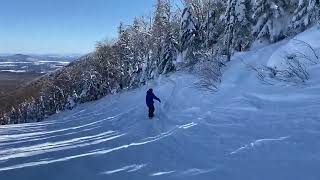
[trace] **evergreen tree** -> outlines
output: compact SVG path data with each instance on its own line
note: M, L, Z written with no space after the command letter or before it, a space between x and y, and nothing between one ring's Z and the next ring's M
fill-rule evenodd
M202 30L203 28L204 34L205 46L207 49L212 47L217 41L218 37L218 33L216 27L217 23L216 22L216 15L215 11L211 10L208 10L207 15L206 22L204 24Z
M154 15L154 20L152 24L151 34L152 44L152 52L151 77L155 77L154 76L159 73L159 71L158 67L163 61L162 62L163 53L166 49L164 47L168 46L170 34L170 29L171 11L171 7L170 0L157 0L156 9Z
M290 29L292 29L295 31L300 32L306 29L309 25L314 23L319 20L320 19L318 19L320 15L319 12L319 4L320 6L319 0L298 0L298 1L295 6L296 7L294 12L293 15L290 26Z
M236 21L236 27L234 30L235 37L236 37L233 42L232 48L238 51L242 51L247 49L250 47L252 40L251 32L252 30L252 25L249 18L250 14L250 8L251 8L249 0L237 0L236 3L235 9Z
M247 1L245 0L228 0L224 17L225 26L226 26L224 34L225 55L226 54L227 55L227 59L230 60L231 56L235 50L242 51L250 41L250 37L251 25L248 19L247 20L247 16L249 12L247 8Z
M285 19L283 19L288 12L286 11L289 7L285 1L279 0L256 0L253 5L254 9L253 18L255 20L255 24L253 28L253 34L256 38L257 39L261 39L263 38L271 42L274 42L282 38L283 38L288 26Z
M228 0L226 12L224 17L226 25L224 42L226 50L226 53L228 61L231 59L232 50L232 46L235 36L234 38L234 33L236 22L236 16L235 12L236 2L238 0Z
M145 17L141 17L139 18L135 18L133 25L131 29L131 48L133 52L133 57L132 61L130 65L129 75L130 75L132 79L130 81L130 87L135 87L144 82L148 77L142 77L147 75L148 74L144 71L149 71L144 66L145 63L148 64L150 49L149 42L150 44L150 37L149 33L148 24L144 18Z
M188 58L193 58L192 54L193 52L195 37L197 33L196 29L196 25L192 14L191 11L191 7L189 6L183 10L181 21L180 32L180 52L178 62L186 62L184 61Z

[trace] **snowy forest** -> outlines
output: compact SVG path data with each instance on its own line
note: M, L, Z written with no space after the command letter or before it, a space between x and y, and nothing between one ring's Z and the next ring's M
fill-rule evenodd
M63 68L46 75L24 87L5 99L6 105L2 107L0 115L0 124L13 124L40 121L51 115L67 109L73 109L77 104L96 100L107 95L136 88L157 77L162 74L167 74L174 71L185 70L191 71L201 63L205 63L210 68L212 77L213 81L218 82L222 67L226 66L235 52L246 51L253 47L276 42L294 35L319 22L319 0L184 0L181 8L169 0L157 0L154 11L151 17L141 16L134 19L132 24L119 23L118 32L118 38L114 40L101 40L96 45L96 50Z

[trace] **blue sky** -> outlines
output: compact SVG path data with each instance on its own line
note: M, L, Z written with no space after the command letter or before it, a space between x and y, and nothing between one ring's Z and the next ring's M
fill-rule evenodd
M131 23L134 17L144 15L148 16L152 11L156 0L0 0L0 53L35 53L39 54L52 53L66 54L73 53L86 53L93 51L96 41L108 38L116 37L117 27L121 21L127 23Z

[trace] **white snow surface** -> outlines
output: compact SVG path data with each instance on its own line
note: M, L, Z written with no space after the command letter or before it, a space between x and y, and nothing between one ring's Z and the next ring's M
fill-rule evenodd
M286 65L285 57L288 55L296 54L298 56L300 63L301 61L304 65L309 66L315 64L311 62L317 61L316 57L312 49L310 49L309 45L312 47L318 56L320 55L320 26L315 26L300 34L288 41L282 46L275 51L270 58L267 64L267 66L271 67L275 67L280 70L283 70L287 68L287 63Z
M44 122L4 126L0 126L0 180L32 179L61 180L79 179L86 180L118 179L123 180L159 179L238 180L312 180L320 179L320 64L308 67L312 79L305 84L293 86L272 86L262 84L256 77L255 72L249 70L240 59L255 65L266 65L275 52L288 45L286 40L263 48L235 55L224 73L219 91L215 93L205 93L194 87L193 83L199 80L195 76L185 73L176 73L166 77L161 77L145 86L135 90L116 95L112 95L97 101L80 105L73 110L54 115ZM147 119L147 109L145 103L145 92L152 86L156 95L161 98L162 103L156 103L155 119Z

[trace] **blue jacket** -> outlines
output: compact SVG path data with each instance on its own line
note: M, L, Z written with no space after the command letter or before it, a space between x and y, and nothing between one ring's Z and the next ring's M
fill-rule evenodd
M154 92L150 89L147 91L146 99L146 103L148 107L149 107L153 106L154 102L153 99L155 99L159 101L160 102L162 101L152 93Z

